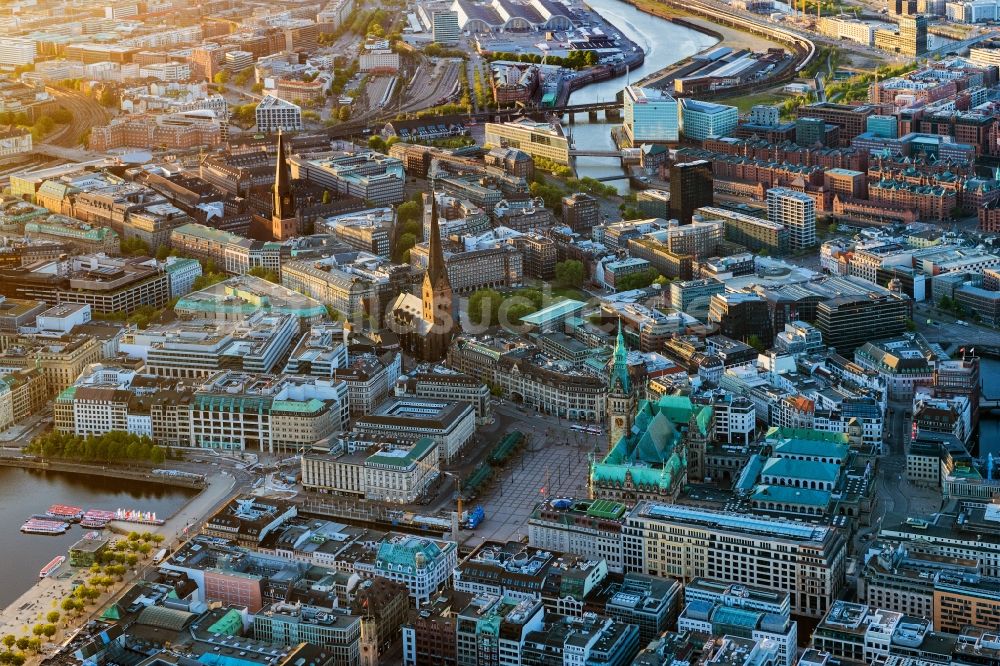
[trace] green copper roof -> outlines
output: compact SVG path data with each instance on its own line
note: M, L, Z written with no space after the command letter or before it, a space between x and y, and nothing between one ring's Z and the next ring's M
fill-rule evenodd
M235 610L231 609L208 628L208 632L216 634L220 634L232 636L237 636L241 634L242 630L242 620L239 612Z
M313 398L306 401L280 400L274 400L271 405L272 412L283 412L312 414L320 412L325 408L325 403L318 399Z
M405 468L424 457L429 449L436 446L436 442L432 438L424 437L419 440L403 455L397 455L391 452L382 452L374 454L366 459L366 463Z
M611 391L619 391L627 395L631 390L631 383L628 371L628 366L627 359L628 351L624 341L621 323L619 318L617 336L612 359L612 369L609 387Z
M836 482L840 471L839 465L832 463L825 463L816 461L781 458L771 458L765 464L762 470L762 475L768 475L808 480L813 480L830 483Z
M776 454L783 454L787 456L799 456L845 458L849 450L849 446L840 442L820 440L813 440L797 438L780 440L773 447Z
M819 441L849 443L849 435L842 433L826 432L803 428L772 427L768 429L765 435L765 440L780 439L797 439Z
M771 485L759 485L750 497L754 500L761 502L774 502L822 507L827 507L830 502L830 492L826 491Z
M376 560L376 568L394 570L402 569L412 573L418 568L417 561L419 553L425 563L421 566L427 566L439 557L442 553L441 549L436 542L418 537L407 537L398 540L383 542L379 547Z

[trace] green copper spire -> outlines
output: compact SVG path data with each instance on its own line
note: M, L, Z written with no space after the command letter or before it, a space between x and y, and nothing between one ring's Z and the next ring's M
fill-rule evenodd
M624 393L630 393L630 378L628 373L627 352L622 331L621 321L619 318L618 325L618 329L615 347L612 359L612 368L610 380L610 387L612 391L618 390Z

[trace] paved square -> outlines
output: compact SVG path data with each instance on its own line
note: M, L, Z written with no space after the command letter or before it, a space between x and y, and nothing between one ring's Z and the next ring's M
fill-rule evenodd
M467 545L478 546L483 540L508 541L527 537L527 519L537 503L548 497L587 497L587 482L589 467L589 454L594 448L595 444L603 450L604 436L572 432L568 425L537 428L537 421L535 432L527 446L494 482L488 493L478 500L486 514L486 520L473 532L464 532Z

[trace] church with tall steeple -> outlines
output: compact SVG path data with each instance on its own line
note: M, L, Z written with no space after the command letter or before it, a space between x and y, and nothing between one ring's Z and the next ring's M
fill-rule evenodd
M277 153L275 179L271 194L272 202L272 214L270 219L255 214L251 220L250 231L251 237L258 240L285 240L300 234L299 217L297 213L292 190L290 170L287 157L285 139L279 129L277 141Z
M420 297L410 293L401 293L392 304L389 315L400 338L400 345L406 353L422 361L435 362L444 360L458 323L455 316L453 296L441 241L436 198L431 192L431 218L429 228L429 240L428 265L422 283Z
M628 372L628 351L625 345L621 324L619 319L617 336L614 350L610 364L609 388L607 402L609 449L615 446L621 438L630 432L637 407L637 401L636 388Z

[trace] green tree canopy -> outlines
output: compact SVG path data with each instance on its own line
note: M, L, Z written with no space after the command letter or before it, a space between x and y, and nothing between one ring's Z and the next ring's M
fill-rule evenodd
M578 288L582 286L586 275L584 264L578 260L569 259L565 261L557 263L555 267L555 276L557 281L561 286L568 287Z

